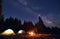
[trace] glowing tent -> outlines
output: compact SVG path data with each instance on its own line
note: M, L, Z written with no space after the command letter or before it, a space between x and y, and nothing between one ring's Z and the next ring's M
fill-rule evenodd
M15 34L12 29L9 29L5 30L5 31L0 34L2 35L15 35Z
M21 34L22 34L26 31L23 30L20 30L16 33Z

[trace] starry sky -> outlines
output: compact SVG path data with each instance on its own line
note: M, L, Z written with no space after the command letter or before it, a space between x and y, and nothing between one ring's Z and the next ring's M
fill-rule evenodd
M24 21L33 21L31 22L36 23L38 20L38 16L40 15L45 25L51 27L51 26L56 27L54 26L60 27L60 1L58 0L2 0L2 2L3 12L2 12L4 16L5 19L10 17L11 15L13 18L17 18L22 20L22 21L26 20Z

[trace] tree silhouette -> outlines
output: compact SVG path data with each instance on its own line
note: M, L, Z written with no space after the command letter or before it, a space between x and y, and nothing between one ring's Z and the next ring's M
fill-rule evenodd
M40 16L39 17L38 16L39 20L35 25L36 29L37 27L37 32L40 33L45 32L45 26Z
M34 28L34 27L33 23L29 21L30 22L26 22L24 21L23 27L25 28L22 28L26 31L33 30Z
M0 33L7 29L11 29L15 31L15 33L20 30L30 31L31 30L36 30L37 33L41 33L54 34L60 34L60 28L54 27L50 28L45 26L40 16L38 17L39 21L34 25L33 24L31 21L26 22L28 21L24 21L23 25L21 22L21 20L19 20L16 18L14 18L10 16L10 17L5 19L5 20L4 22L4 17L0 22Z

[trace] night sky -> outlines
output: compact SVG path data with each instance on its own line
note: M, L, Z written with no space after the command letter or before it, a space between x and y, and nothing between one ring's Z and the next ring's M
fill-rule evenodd
M50 26L48 27L55 26L60 27L60 1L58 0L1 0L4 1L2 3L3 7L2 5L3 8L3 12L2 12L4 16L4 18L9 18L11 15L14 19L16 17L17 18L22 20L22 21L26 20L27 21L33 21L31 22L36 23L38 20L37 16L38 18L39 14L42 18L45 25Z

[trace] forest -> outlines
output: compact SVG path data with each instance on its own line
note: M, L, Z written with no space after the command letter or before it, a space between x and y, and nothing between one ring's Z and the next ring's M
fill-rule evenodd
M22 25L22 21L16 18L11 17L7 18L4 20L4 16L0 21L0 33L7 29L11 29L14 30L15 33L17 33L17 31L22 30L26 31L27 33L27 31L35 29L37 32L37 33L41 33L44 34L42 33L47 34L60 34L60 28L54 27L48 28L50 27L46 27L46 25L44 25L43 21L39 15L38 19L39 19L37 23L35 25L30 21L26 22L25 20L23 24Z

